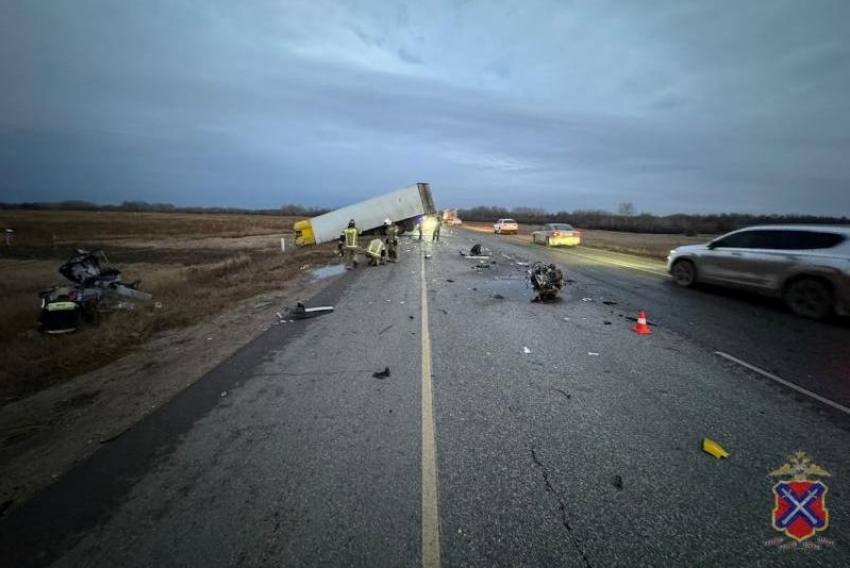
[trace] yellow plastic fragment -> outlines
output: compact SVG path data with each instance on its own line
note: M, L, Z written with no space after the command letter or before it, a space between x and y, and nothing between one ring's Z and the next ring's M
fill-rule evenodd
M702 450L707 453L711 455L717 459L723 459L729 456L728 452L721 446L716 442L708 438L703 438L702 443Z

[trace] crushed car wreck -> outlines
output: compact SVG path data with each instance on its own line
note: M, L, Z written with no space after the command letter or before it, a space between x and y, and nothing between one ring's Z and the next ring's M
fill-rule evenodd
M565 287L563 272L553 264L546 264L539 262L534 263L529 271L529 279L533 289L537 292L537 296L531 301L535 302L551 302L557 300L560 292Z
M134 310L134 301L150 301L152 296L137 289L140 281L124 284L120 278L120 271L114 268L102 251L89 251L78 249L67 262L60 266L59 271L70 283L41 291L41 309L38 321L39 331L49 334L61 334L75 331L83 322L97 323L103 314L117 310Z

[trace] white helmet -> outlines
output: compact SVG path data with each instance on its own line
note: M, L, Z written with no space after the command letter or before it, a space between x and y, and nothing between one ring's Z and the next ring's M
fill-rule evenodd
M389 218L385 218L384 222L384 225L391 225L391 220Z

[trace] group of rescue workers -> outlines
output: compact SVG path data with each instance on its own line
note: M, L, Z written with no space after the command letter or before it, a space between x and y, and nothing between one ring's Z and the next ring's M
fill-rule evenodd
M387 217L384 221L381 231L383 238L375 238L371 240L364 251L369 266L383 265L387 262L398 262L399 234L403 231ZM350 270L358 266L357 256L360 251L358 239L360 232L357 228L355 220L351 219L348 224L347 228L343 230L340 239L340 253L345 257L346 269ZM440 241L440 223L436 223L432 233L432 241ZM420 242L423 238L423 229L421 221L416 226Z

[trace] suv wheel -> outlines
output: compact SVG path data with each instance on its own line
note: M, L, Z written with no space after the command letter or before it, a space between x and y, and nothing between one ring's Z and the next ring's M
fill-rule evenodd
M672 276L675 283L680 286L685 287L691 287L696 281L697 270L695 264L689 260L684 259L674 262L672 269Z
M788 284L783 295L786 304L793 313L799 316L814 319L824 319L832 315L834 308L834 303L831 290L824 281L815 278L804 277L795 280Z

